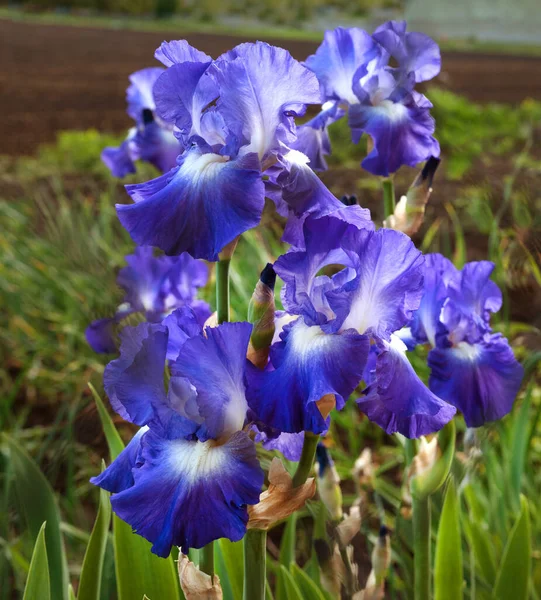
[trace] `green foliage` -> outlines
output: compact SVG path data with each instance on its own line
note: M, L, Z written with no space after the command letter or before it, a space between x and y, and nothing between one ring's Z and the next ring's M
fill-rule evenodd
M436 600L460 600L463 596L463 578L462 547L460 525L460 507L454 479L452 476L447 486L441 515L438 530L435 559L434 589Z
M45 532L46 522L44 522L40 529L35 543L24 593L23 600L49 600L51 597L49 571L47 552L45 538Z

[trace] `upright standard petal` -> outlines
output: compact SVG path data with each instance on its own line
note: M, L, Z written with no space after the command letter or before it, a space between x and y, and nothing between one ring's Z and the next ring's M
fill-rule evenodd
M424 260L421 252L417 250L408 236L397 231L382 228L376 232L350 229L347 236L341 242L342 248L355 258L355 266L356 276L345 282L343 286L327 294L329 305L337 316L334 325L335 329L346 330L352 328L362 334L367 333L382 339L388 340L391 334L406 325L411 320L413 313L419 306L423 292Z
M188 252L194 257L214 261L223 247L245 231L256 226L259 222L264 204L264 186L261 180L258 157L251 153L233 161L224 156L194 146L184 154L178 168L159 178L143 184L125 187L136 203L131 205L117 205L117 211L121 222L137 244L156 246L170 256Z
M205 433L198 434L201 439L216 439L229 436L243 428L248 408L245 385L246 354L252 329L251 323L226 323L214 328L206 328L205 332L186 341L182 347L178 357L171 367L172 374L187 379L197 392L197 406L204 423Z
M201 62L203 63L212 61L212 57L203 52L198 50L192 46L185 40L176 40L169 42L163 42L155 52L154 57L167 67L171 67L172 65L187 62Z
M463 414L468 427L478 427L489 421L498 420L510 412L523 378L523 369L516 359L506 339L499 334L492 334L474 345L463 342L452 348L435 348L429 353L428 363L431 368L430 387L436 394L459 409Z
M153 93L153 88L156 81L165 70L160 67L152 67L137 71L129 76L130 84L126 93L126 99L128 103L127 114L139 124L142 120L143 110L146 109L153 111L155 107L155 103Z
M179 546L185 554L191 548L201 548L216 539L224 537L236 542L244 536L248 519L247 505L258 503L264 476L256 456L255 445L244 432L236 432L224 445L218 445L212 440L205 442L182 440L165 440L150 431L142 437L139 464L133 471L134 485L114 495L111 502L114 512L122 519L132 526L135 532L152 542L152 551L162 557L168 556L173 545Z
M354 75L362 69L366 76L381 58L381 48L366 31L356 28L345 29L340 27L332 31L326 31L324 40L314 55L310 56L305 63L307 67L315 73L320 83L321 93L324 100L346 101L351 104L356 104L358 100L352 89Z
M269 153L278 150L280 143L287 145L295 139L295 131L294 116L304 114L306 104L319 104L320 98L317 81L314 75L291 56L286 50L261 42L240 44L233 51L236 58L229 60L225 59L216 61L209 71L218 83L220 96L217 107L230 131L234 133L240 141L245 153L257 153L261 161Z
M400 71L406 76L413 72L416 82L426 81L431 79L439 73L441 68L441 53L437 43L424 33L416 32L406 32L406 21L389 21L381 26L374 32L373 37L398 63Z
M480 340L484 334L490 331L490 315L500 309L502 304L502 292L495 283L489 279L494 269L494 263L488 261L468 262L461 271L456 273L450 280L447 286L447 299L442 309L440 319L449 332L449 339L454 344L464 341L473 344Z
M429 390L416 374L405 353L407 347L397 338L393 338L391 343L382 345L376 360L375 373L369 378L373 380L365 391L366 397L359 398L357 402L360 408L370 419L381 427L389 434L398 432L409 438L415 438L437 431L453 418L456 410Z
M459 272L451 261L440 254L425 254L425 273L423 287L423 295L419 309L415 312L411 325L411 334L417 343L424 343L429 342L433 347L437 345L439 338L447 332L440 320L441 311L448 294L448 284Z
M285 326L279 342L271 347L270 366L265 372L254 368L249 370L249 386L248 395L250 407L260 421L269 427L288 433L311 431L318 434L329 428L329 418L324 419L315 403L328 393L336 396L336 407L340 410L349 396L361 380L369 348L368 337L359 335L354 331L346 331L339 335L327 334L318 326L309 326L300 318L292 324Z

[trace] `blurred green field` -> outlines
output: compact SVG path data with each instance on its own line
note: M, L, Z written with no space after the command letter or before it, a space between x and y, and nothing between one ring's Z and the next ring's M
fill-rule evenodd
M95 131L61 133L56 144L40 148L34 158L0 158L0 428L33 458L55 491L62 518L61 528L66 544L70 579L75 585L79 577L84 550L95 516L98 493L88 480L100 470L101 459L109 454L88 381L102 394L101 375L108 358L94 354L86 344L83 331L91 320L112 314L122 297L114 279L134 245L116 219L114 204L128 202L121 183L111 178L98 157L103 147L121 140ZM425 252L438 251L452 258L459 267L467 260L488 258L496 263L495 279L504 290L505 306L495 319L495 328L507 334L527 373L515 410L501 422L477 431L476 440L463 444L464 424L459 420L460 442L453 469L461 496L463 547L468 598L490 598L494 580L505 555L505 546L520 509L520 493L526 495L531 515L532 575L529 593L532 599L541 598L541 516L538 498L541 491L541 238L541 103L528 100L516 108L500 105L477 106L447 91L430 90L444 159L425 224L416 241ZM363 482L367 512L355 550L363 575L380 520L392 528L393 565L388 582L389 598L410 598L412 581L411 521L402 499L403 440L388 436L365 419L352 404L333 417L332 450L342 479L346 506L354 500L355 490L351 477L352 465L364 447L372 448L373 474ZM5 443L0 454L0 514L9 518L0 518L0 600L12 599L12 588L22 591L28 571L33 542L21 506L27 506L29 500L18 496ZM281 224L269 204L261 227L242 236L232 267L232 319L243 320L260 270L284 251L279 241ZM338 122L331 131L334 153L323 179L336 194L357 193L361 205L371 208L376 219L380 214L380 192L358 166L365 148L351 145L345 123ZM308 557L302 554L311 528L309 514L317 510L315 501L296 524L301 565ZM101 599L115 598L111 544L109 540ZM154 174L149 166L141 165L138 173L122 183L147 180ZM398 191L405 190L414 175L413 169L398 177ZM438 523L443 494L439 491L433 504L434 522ZM213 276L202 295L213 304ZM117 420L116 424L124 440L130 437L129 427ZM414 365L423 372L423 356L413 356ZM278 533L270 537L277 546L284 537Z

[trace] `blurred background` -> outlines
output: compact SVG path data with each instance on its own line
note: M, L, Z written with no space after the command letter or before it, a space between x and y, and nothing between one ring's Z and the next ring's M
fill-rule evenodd
M465 529L463 543L470 556L464 577L476 583L480 599L490 591L491 565L497 565L517 514L518 493L527 494L532 512L533 571L530 597L541 598L541 517L538 500L541 489L541 366L541 13L538 0L190 0L37 0L23 3L0 3L0 428L38 466L59 507L60 526L66 546L70 579L76 588L82 559L96 513L97 491L87 480L99 471L102 458L108 459L107 446L88 381L103 395L101 376L109 356L94 355L84 339L84 330L91 320L111 315L123 296L114 279L134 245L117 221L113 204L128 202L123 184L146 180L158 174L150 166L141 164L137 174L118 182L99 161L102 148L122 142L131 123L126 113L125 92L131 72L157 63L152 54L163 40L186 38L191 44L215 57L240 42L258 39L288 48L299 61L316 51L326 28L358 25L370 31L385 20L408 18L410 30L421 30L435 37L442 47L443 72L423 90L433 103L442 156L425 222L415 241L422 250L443 252L461 266L466 260L491 259L497 264L494 277L504 292L505 306L496 319L496 328L509 337L526 370L525 383L512 415L478 433L476 461L463 449L463 463L454 467L474 473L475 494L464 500L464 519L476 519L491 557L478 553ZM382 514L393 530L393 564L389 598L411 598L411 532L401 507L402 447L350 407L333 420L331 449L342 478L346 505L356 498L350 469L363 448L372 449L373 470L363 481L370 511L355 547L361 581L370 571L369 557ZM17 598L23 589L36 534L28 522L28 503L15 482L5 442L0 455L0 600ZM335 195L356 194L361 205L371 209L375 221L383 217L379 184L358 166L366 151L365 141L353 146L344 119L331 127L333 154L322 178ZM243 319L261 267L281 253L279 218L269 209L262 227L243 236L236 255L232 282L234 319ZM113 553L108 544L101 599L115 599ZM397 192L403 194L415 176L415 169L403 169L397 177ZM117 417L115 423L125 441L133 433ZM281 528L270 537L279 561ZM202 296L213 304L213 276ZM300 520L297 531L300 541L310 533ZM422 373L425 356L412 356ZM460 440L466 428L459 422Z

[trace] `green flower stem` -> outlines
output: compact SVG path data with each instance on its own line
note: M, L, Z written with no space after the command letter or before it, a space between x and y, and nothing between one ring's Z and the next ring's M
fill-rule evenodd
M307 431L305 434L301 457L298 464L296 471L293 478L293 487L297 487L305 483L312 469L314 461L316 449L320 436Z
M229 277L230 259L220 259L216 265L216 295L217 315L218 323L228 322L230 319L230 279Z
M211 576L213 579L214 575L214 541L204 546L200 551L200 555L199 566L200 570Z
M382 181L384 208L384 216L387 220L387 218L394 213L395 207L395 197L394 184L392 179L387 178Z
M266 551L267 531L260 529L248 529L244 538L244 585L243 600L265 600L266 582Z
M344 584L346 596L349 599L353 597L355 585L355 580L353 570L349 558L346 547L341 542L339 534L337 534L337 541L340 554L342 561L344 565L345 573Z
M414 550L414 600L430 600L431 596L431 553L430 542L431 526L430 495L423 499L412 498L413 522Z

